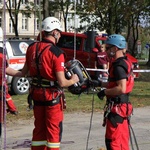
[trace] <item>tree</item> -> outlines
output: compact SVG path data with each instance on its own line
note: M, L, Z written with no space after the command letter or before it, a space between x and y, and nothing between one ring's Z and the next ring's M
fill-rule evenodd
M137 42L140 38L140 35L139 37L141 30L142 22L143 18L145 18L147 14L146 15L147 9L150 5L149 1L143 1L139 0L137 1L131 1L126 3L126 5L129 7L126 7L126 11L124 12L128 12L125 17L125 19L127 23L127 33L126 35L128 43L128 46L132 54L133 55L135 56L137 52Z
M15 34L16 38L19 38L18 27L18 16L20 12L24 14L28 17L30 17L30 9L32 8L31 5L32 7L34 3L30 2L31 3L26 4L25 8L22 10L20 10L20 8L22 0L15 0L11 1L13 0L8 0L6 3L6 7L9 13L10 19L11 19Z
M20 9L21 1L22 0L16 1L18 0L14 0L14 2L13 4L11 0L8 0L6 4L7 9L9 13L10 19L11 19L14 30L16 37L17 38L19 38L18 29L18 14Z
M98 29L101 31L106 30L109 36L109 34L117 33L118 34L123 34L126 38L129 46L128 46L130 51L132 55L136 55L137 44L137 40L139 40L140 27L146 22L149 26L150 22L150 1L148 0L121 0L123 1L117 0L77 0L73 2L72 4L70 0L62 1L64 0L51 0L50 5L50 12L55 12L59 11L62 12L62 15L65 27L65 31L67 31L67 19L69 11L75 9L74 7L76 7L77 11L77 15L79 15L81 20L81 23L86 21L88 23L86 26L82 26L77 30L93 30ZM76 12L71 11L74 13ZM76 1L76 6L75 4Z
M72 9L72 4L71 0L48 0L50 1L46 0L43 0L43 17L45 18L49 16L54 16L58 17L59 20L64 22L64 26L66 32L67 30L67 17L70 9ZM59 11L59 16L58 14Z
M73 6L71 1L70 0L66 0L65 2L62 0L60 2L60 9L62 13L63 19L64 21L65 31L67 31L67 19L69 11L70 10L72 9L72 5Z
M121 5L120 1L114 0L115 1L107 0L97 0L93 1L91 0L87 0L89 1L85 1L84 5L78 5L78 13L81 17L81 20L82 22L86 21L89 23L88 27L89 31L90 29L94 30L95 29L93 28L98 29L101 31L106 30L107 33L109 34L116 33L120 33L122 30L122 26L124 22L123 17L121 14L122 5ZM90 22L90 21L92 17L94 21L92 22ZM90 15L90 19L89 17Z
M45 18L49 16L49 1L47 0L43 0L43 18Z
M123 34L125 35L129 44L129 47L133 56L134 55L136 54L136 44L139 37L139 26L141 23L141 16L146 17L144 16L148 15L150 5L150 1L148 0L129 0L121 0L123 1L117 0L113 0L115 1L109 0L86 0L81 2L85 4L83 5L78 4L78 13L81 17L81 21L84 22L85 21L89 23L88 28L90 30L98 29L101 31L106 30L109 36L109 34L117 33Z

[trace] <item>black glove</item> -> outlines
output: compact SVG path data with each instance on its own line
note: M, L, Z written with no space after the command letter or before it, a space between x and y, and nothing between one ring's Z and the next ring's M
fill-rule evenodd
M29 110L32 110L33 108L32 99L30 93L27 98L27 101L29 105L28 106Z
M97 93L97 97L98 96L100 100L103 100L104 96L107 96L105 94L105 90L106 89L102 90L101 91Z
M102 83L101 81L97 80L92 80L92 83L91 84L95 87L101 87Z

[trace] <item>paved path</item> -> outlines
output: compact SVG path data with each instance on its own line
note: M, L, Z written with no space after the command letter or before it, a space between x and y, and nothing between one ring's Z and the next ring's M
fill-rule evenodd
M90 125L91 117L91 113L79 113L65 114L64 125L64 129L62 141L61 146L61 150L103 150L105 149L104 136L105 132L105 128L101 126L102 122L102 114L98 112L94 112L92 120L92 123L90 131L90 136L88 136ZM31 139L32 135L33 125L33 120L20 120L16 124L12 125L8 124L7 127L6 133L7 139L3 149L10 150L30 150ZM132 126L134 130L139 147L139 150L150 150L150 107L145 107L143 108L138 108L134 109L134 113L131 120ZM136 147L133 148L136 150ZM3 143L5 142L4 140Z

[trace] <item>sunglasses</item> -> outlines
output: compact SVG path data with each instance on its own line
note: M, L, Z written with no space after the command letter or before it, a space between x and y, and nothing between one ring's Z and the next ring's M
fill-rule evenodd
M113 47L115 46L113 44L112 46L106 47L106 51L107 51Z

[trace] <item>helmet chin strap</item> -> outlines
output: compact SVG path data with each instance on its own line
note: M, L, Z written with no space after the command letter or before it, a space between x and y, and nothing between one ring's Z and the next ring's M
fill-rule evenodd
M58 43L58 33L54 33L53 31L52 35L54 38L55 39L55 43Z
M114 57L117 51L121 51L119 49L115 51L110 51L110 57Z
M58 43L58 35L53 33L49 35L51 35L55 40L55 43Z
M58 34L55 34L53 37L55 38L55 42L58 43Z
M116 53L116 52L111 51L109 55L111 56L109 57L114 57Z

